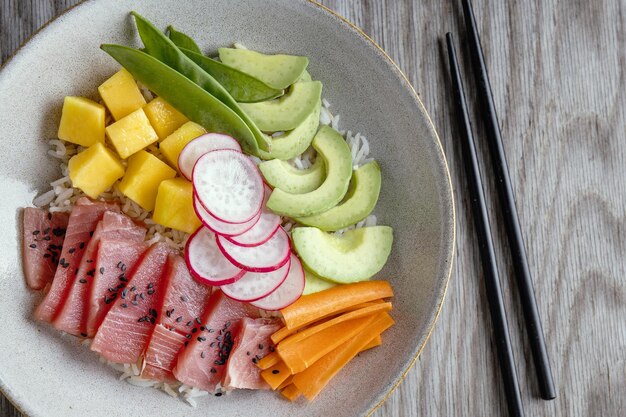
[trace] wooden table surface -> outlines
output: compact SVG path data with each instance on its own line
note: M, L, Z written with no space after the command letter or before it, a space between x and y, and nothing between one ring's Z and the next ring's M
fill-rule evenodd
M626 2L611 0L577 1L553 0L503 1L475 0L474 6L480 28L520 216L558 392L556 401L540 401L511 270L506 246L498 244L497 250L523 399L527 416L626 416ZM458 35L463 29L459 0L322 0L324 4L356 24L381 45L408 75L434 120L450 164L457 205L457 257L447 297L437 326L414 369L374 416L491 416L507 414L495 354L474 229L472 224L452 109L442 39L447 30ZM0 11L0 52L2 63L34 31L78 0L2 0ZM502 225L492 203L497 201L492 181L486 185L492 218ZM21 416L5 398L0 398L0 416ZM482 166L489 166L481 135L477 137ZM463 47L461 56L468 85L467 49ZM499 242L505 242L501 225L495 228ZM474 106L474 92L470 89L470 102Z

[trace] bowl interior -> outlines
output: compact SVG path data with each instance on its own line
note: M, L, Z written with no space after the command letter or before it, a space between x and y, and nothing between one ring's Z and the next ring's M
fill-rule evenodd
M0 167L0 222L5 228L0 240L4 249L0 255L0 315L4 323L0 331L0 388L30 416L72 416L221 415L238 416L258 414L275 416L314 415L352 416L366 414L390 392L425 342L442 301L449 274L454 236L450 183L442 151L429 118L405 78L380 50L338 17L307 1L251 0L176 1L120 0L114 2L95 0L80 5L52 23L23 48L0 73L0 155L5 156ZM390 280L395 291L393 316L397 324L384 335L384 346L359 355L313 403L290 404L272 393L238 391L226 396L200 399L197 410L156 390L139 388L116 380L116 372L99 362L94 354L71 337L61 337L53 328L31 321L31 311L40 296L27 290L23 282L20 258L20 208L30 205L34 196L48 190L50 181L60 176L56 162L47 155L46 139L55 138L64 95L78 95L97 98L97 86L119 68L98 46L102 43L140 44L129 14L134 9L164 29L169 23L194 37L207 54L236 41L262 52L300 54L310 57L310 74L324 83L324 96L331 104L332 113L340 115L340 128L362 132L371 142L371 155L379 161L383 172L383 185L377 209L379 223L393 226L396 235L392 255L379 277Z

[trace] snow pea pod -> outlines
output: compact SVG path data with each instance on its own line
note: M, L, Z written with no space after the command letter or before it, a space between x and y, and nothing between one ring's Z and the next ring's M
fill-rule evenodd
M168 28L168 33L170 40L179 47L192 51L196 53L201 54L202 52L198 45L192 38L185 34L176 30L170 25Z
M208 57L185 48L179 46L179 49L188 57L204 70L215 78L230 94L237 102L244 103L252 103L270 100L283 95L283 90L278 90L271 87L256 78Z
M184 76L192 81L219 100L235 112L245 123L249 128L256 140L258 147L266 151L270 150L271 143L266 135L262 133L256 125L240 107L227 90L210 75L184 54L183 54L173 42L152 24L136 12L132 12L136 23L139 34L144 44L147 53L177 71Z
M254 136L245 122L235 113L230 108L196 84L169 66L144 52L125 46L108 44L100 47L111 56L133 75L133 77L173 106L191 120L203 126L207 131L225 133L239 140L247 152L256 155L259 150Z

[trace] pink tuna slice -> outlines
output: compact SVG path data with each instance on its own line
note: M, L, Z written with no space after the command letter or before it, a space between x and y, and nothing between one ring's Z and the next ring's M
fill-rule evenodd
M70 288L73 282L84 251L98 223L106 211L120 212L117 205L100 202L94 202L86 198L79 198L70 215L63 246L59 259L59 265L56 270L52 284L49 291L34 312L34 318L51 323L65 301Z
M226 370L226 363L236 337L239 331L241 319L245 317L258 318L259 310L246 303L238 302L227 297L219 290L215 290L210 298L208 307L202 320L205 330L194 333L188 344L179 354L176 366L173 371L174 376L181 382L213 393L217 386L222 380Z
M198 282L191 276L183 258L177 255L171 255L168 261L165 281L166 287L162 305L159 314L159 324L155 329L148 345L144 359L144 369L142 373L142 377L155 380L168 381L174 380L172 373L179 352L185 342L195 334L200 334L204 328L201 324L201 317L203 317L211 295L212 287Z
M23 214L23 266L26 283L31 289L40 290L52 281L56 271L69 217L67 213L50 213L43 209L31 208L25 208Z
M107 360L117 363L136 363L144 351L157 320L162 301L165 265L169 254L173 252L166 244L158 243L149 248L132 275L129 282L107 314L96 334L91 346L92 350L99 353Z
M264 318L255 319L243 318L241 322L241 330L238 336L229 358L223 385L228 389L270 389L270 387L261 377L261 370L257 365L258 360L270 353L274 348L270 336L275 332L279 330L283 325L280 320L276 318L272 319Z
M86 332L88 337L93 337L97 331L114 301L125 287L129 277L133 272L135 267L147 249L147 245L143 242L136 242L107 238L102 238L99 243L95 265L95 269L98 273L95 274L89 290L88 299ZM103 273L98 272L104 267Z
M100 276L107 272L104 266L96 267L96 260L99 243L102 238L122 239L134 243L142 243L145 237L146 229L137 225L127 216L121 213L105 212L86 247L80 265L68 292L66 299L53 321L53 326L57 329L73 335L87 337L87 320L89 299L88 298L90 288L95 276Z

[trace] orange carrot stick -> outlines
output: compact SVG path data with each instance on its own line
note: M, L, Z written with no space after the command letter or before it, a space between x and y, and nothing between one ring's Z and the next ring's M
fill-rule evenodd
M391 286L387 281L365 281L352 284L343 285L335 287L313 294L303 296L293 304L281 310L286 326L291 329L310 323L339 310L358 304L378 299L392 297L393 293Z
M372 301L358 304L336 311L320 318L320 320L333 317L337 315L367 307L385 302L381 299ZM299 330L307 326L307 324L299 326L290 329L285 326L280 329L271 336L271 338L274 344L278 344L282 340Z
M351 360L372 340L385 330L394 324L393 319L386 313L381 313L376 316L374 321L362 332L321 359L304 371L293 376L293 383L302 393L308 400L313 400L336 374Z
M295 385L291 384L284 388L281 392L282 395L290 401L292 402L296 400L301 394L301 393Z
M362 349L359 353L360 353L373 348L381 345L382 343L382 338L379 334L378 336L374 338L365 346Z
M304 340L283 346L283 342L277 346L276 350L281 358L293 374L303 371L325 355L344 343L355 337L371 324L376 317L375 315L372 315L350 320L336 324L312 335ZM369 342L370 338L365 342Z
M312 326L284 339L279 346L283 349L292 344L300 342L310 337L315 334L340 323L354 319L372 315L384 311L390 311L392 308L392 304L388 302L376 304L340 315L334 318Z
M286 379L292 375L292 373L285 363L281 361L275 365L265 370L261 371L261 376L268 384L275 391Z
M275 365L279 362L281 361L280 357L276 352L272 352L260 359L257 364L260 369L264 370L269 368Z

